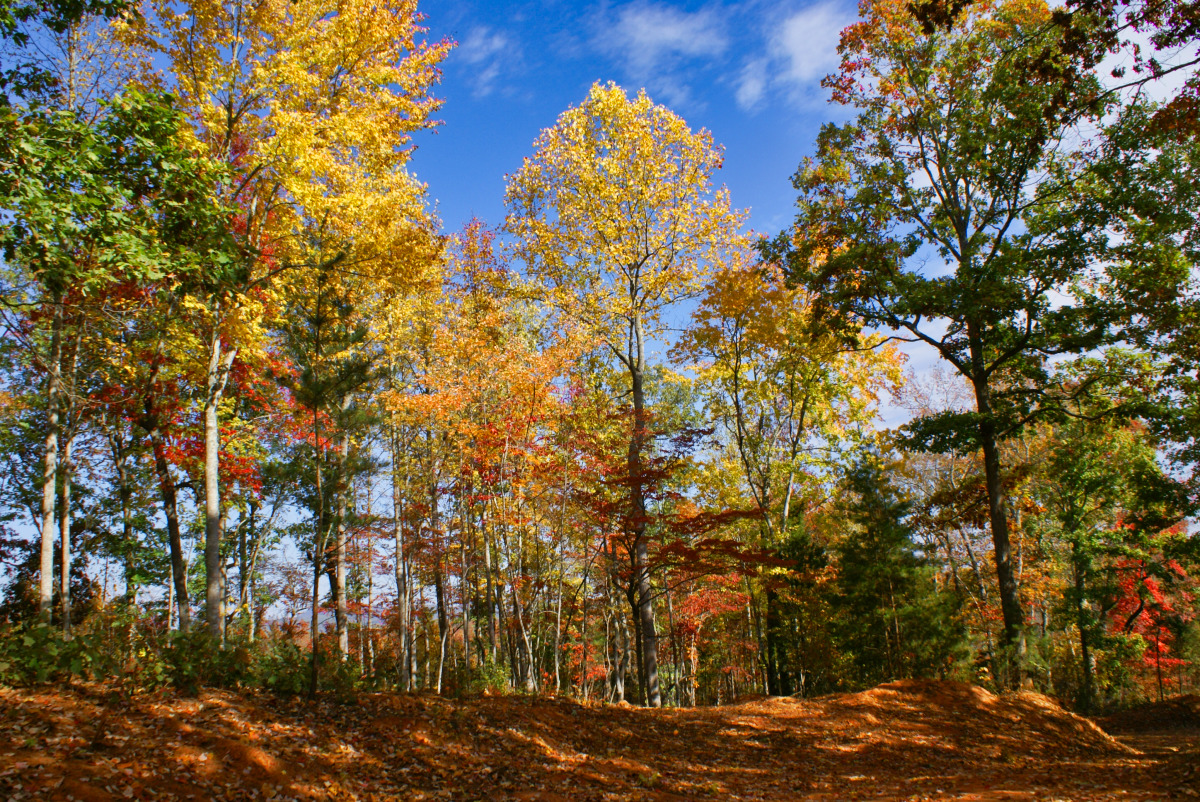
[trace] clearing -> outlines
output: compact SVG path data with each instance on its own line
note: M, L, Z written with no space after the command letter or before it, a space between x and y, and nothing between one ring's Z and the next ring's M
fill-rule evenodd
M762 699L723 707L659 711L514 696L451 700L419 695L365 695L355 704L281 700L265 694L206 690L193 699L167 692L127 697L111 686L86 684L28 690L0 690L0 798L69 800L258 799L383 800L400 799L647 800L916 799L1008 800L1183 799L1200 797L1200 696L1140 708L1100 726L1063 710L1047 697L1030 693L999 697L977 687L957 683L902 681L863 692L808 700Z

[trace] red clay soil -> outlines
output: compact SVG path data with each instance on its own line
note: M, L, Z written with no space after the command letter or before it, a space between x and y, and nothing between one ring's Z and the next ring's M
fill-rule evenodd
M287 701L248 692L205 691L196 699L164 693L126 698L104 684L0 692L0 799L107 800L311 800L640 800L929 799L998 800L1185 799L1200 796L1200 734L1188 731L1126 734L1119 740L1036 693L997 697L977 687L954 683L896 682L865 692L809 700L765 699L717 708L653 711L620 706L585 705L562 699L495 697L455 701L416 695L369 695L352 705Z

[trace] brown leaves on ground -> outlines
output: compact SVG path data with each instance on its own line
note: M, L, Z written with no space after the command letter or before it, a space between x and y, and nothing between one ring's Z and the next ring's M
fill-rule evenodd
M1200 731L1200 695L1188 694L1167 699L1161 702L1143 704L1132 708L1117 715L1110 716L1100 720L1103 726L1111 731L1126 733L1141 732L1152 732L1168 730L1191 730Z
M659 711L527 697L494 697L456 701L417 695L368 695L354 705L281 700L258 693L205 691L196 699L167 694L125 698L105 685L0 692L0 798L69 800L176 799L464 800L749 799L1162 799L1200 796L1200 735L1192 731L1141 730L1117 740L1086 719L1067 713L1047 697L1028 693L1000 697L964 684L905 681L867 691L810 700L760 699L726 707Z

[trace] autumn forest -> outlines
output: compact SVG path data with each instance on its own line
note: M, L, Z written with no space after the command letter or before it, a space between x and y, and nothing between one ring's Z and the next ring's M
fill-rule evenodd
M436 213L437 191L411 170L417 134L438 124L440 66L456 43L430 39L415 0L0 0L0 687L101 683L132 699L164 689L249 689L293 700L410 692L457 699L514 694L673 709L856 692L899 680L962 682L998 694L1038 692L1083 715L1195 693L1200 685L1200 541L1193 534L1200 482L1200 273L1200 7L1192 0L966 0L864 0L840 39L840 67L823 81L842 121L826 123L794 175L795 221L782 231L757 232L721 180L722 145L640 90L599 81L532 143L521 167L505 178L504 219L445 230Z

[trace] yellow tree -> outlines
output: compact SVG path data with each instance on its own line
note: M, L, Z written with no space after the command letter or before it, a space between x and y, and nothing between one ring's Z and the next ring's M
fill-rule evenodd
M544 286L550 303L591 329L627 373L632 416L628 453L630 539L635 545L632 601L641 632L640 673L646 704L661 705L657 671L657 645L646 539L646 498L641 479L644 454L649 443L644 386L648 343L664 333L664 314L679 301L698 293L712 269L739 239L743 216L731 208L727 190L713 188L712 177L721 164L722 152L707 131L693 132L682 118L650 100L643 90L631 99L621 87L594 84L585 102L564 112L535 142L536 151L510 179L506 194L506 229L516 238L518 252Z
M678 358L692 361L713 418L727 428L735 446L742 473L759 512L765 539L774 546L787 532L798 477L821 461L814 449L874 419L879 393L900 384L902 355L881 336L860 332L835 332L824 326L812 293L787 284L778 266L759 264L748 258L717 273L693 314L691 324L673 353Z
M485 661L512 656L513 681L537 690L536 649L532 642L537 598L521 566L541 563L537 535L545 530L546 508L562 509L545 500L560 489L562 472L551 444L559 405L557 389L568 366L581 348L571 332L538 332L538 318L495 247L493 233L474 220L448 241L445 283L403 315L407 327L389 323L394 388L383 401L393 424L416 434L406 448L394 438L395 481L397 584L402 598L408 598L411 576L407 569L400 523L402 500L422 512L431 542L423 551L431 570L437 604L438 643L449 645L453 583L447 580L457 569L464 659L470 661L472 637ZM471 618L487 617L486 636L472 636ZM415 499L409 490L414 472L426 473ZM497 648L506 631L511 639L512 650ZM401 623L407 627L407 601ZM547 473L557 481L547 488ZM512 627L503 624L511 610Z
M787 537L797 491L803 491L805 478L827 474L827 455L838 440L854 435L875 417L879 392L899 385L902 356L880 336L850 329L836 332L825 325L815 297L803 288L788 285L778 266L760 264L748 255L739 262L732 263L715 276L692 316L692 322L674 351L678 358L691 360L713 420L728 432L737 467L759 513L760 540L767 548L778 549ZM752 610L769 693L791 692L781 680L775 638L778 611L775 590L768 584L765 596L765 627L756 595Z
M196 124L195 135L203 150L233 166L239 179L225 191L242 211L251 252L261 257L225 270L214 270L192 291L205 302L205 313L199 317L209 342L204 397L207 621L214 636L223 632L223 591L220 574L221 511L218 479L219 441L218 411L230 369L240 350L261 345L261 339L237 335L257 331L253 321L261 315L263 294L247 291L265 285L281 269L308 265L313 249L305 246L317 229L333 262L315 266L319 273L336 264L361 275L368 265L394 275L405 269L409 250L429 253L428 221L423 186L404 169L412 150L411 132L429 125L439 102L430 95L449 43L425 44L415 0L194 0L182 3L157 1L152 38L170 63L175 89Z

